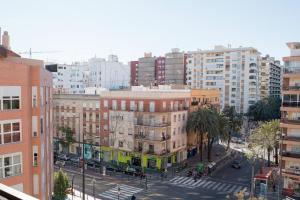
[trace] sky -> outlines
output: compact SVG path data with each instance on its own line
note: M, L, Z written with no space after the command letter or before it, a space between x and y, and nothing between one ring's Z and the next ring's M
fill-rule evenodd
M285 42L300 41L300 0L294 0L84 0L28 0L21 1L17 0L1 1L0 18L0 28L9 32L11 40L11 47L15 52L34 51L46 52L42 54L33 54L33 58L62 63L69 63L73 61L83 61L95 56L106 58L110 54L116 54L123 63L143 57L144 52L151 52L156 56L163 55L174 47L179 48L183 51L190 51L200 49L212 49L216 45L231 45L232 47L249 46L257 48L263 55L268 54L279 59L290 54ZM24 57L29 56L24 53Z

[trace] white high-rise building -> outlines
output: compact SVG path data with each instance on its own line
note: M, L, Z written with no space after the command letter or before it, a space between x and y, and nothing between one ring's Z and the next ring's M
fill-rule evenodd
M241 113L245 113L248 111L248 107L260 99L259 80L259 70L260 66L259 63L260 54L256 49L251 47L227 48L223 46L215 46L214 50L201 50L190 52L188 53L187 64L187 84L194 89L211 89L209 88L219 89L221 93L220 101L222 109L227 105L230 106L234 106L237 112Z
M122 63L118 61L118 57L115 55L110 55L107 60L100 58L95 57L90 59L89 62L89 86L92 87L100 87L110 89L117 89L129 87L130 77L130 70L129 66Z
M53 66L51 71L51 73L52 71L54 92L57 93L80 94L84 94L84 89L87 87L88 83L88 77L89 73L88 68L88 63L86 62L75 62L71 64L64 64L48 65L49 67Z

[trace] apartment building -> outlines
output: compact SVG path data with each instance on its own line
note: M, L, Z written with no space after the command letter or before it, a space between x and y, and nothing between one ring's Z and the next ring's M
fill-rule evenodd
M275 58L268 55L261 57L260 64L260 95L261 99L265 98L269 96L280 98L281 92L281 75L282 71L280 63L280 61L275 60Z
M145 53L144 56L145 57L139 58L138 63L138 68L137 72L138 76L138 85L139 85L147 86L156 85L155 72L156 66L155 68L156 61L156 57L152 57L152 53Z
M99 95L75 94L53 94L53 124L55 128L54 139L54 151L75 154L82 157L82 144L84 139L85 158L90 158L92 156L99 159L100 145L104 144L100 134L100 106ZM58 141L65 140L65 134L57 129L60 127L68 127L72 129L73 133L73 138L74 142L69 146L60 145L62 144Z
M173 48L170 53L166 53L165 56L165 82L166 84L170 84L185 85L186 83L186 61L187 57L185 53L184 52L180 52L180 49L176 48Z
M130 63L129 61L130 71L130 85L133 86L137 86L138 84L138 68L139 62L137 61L131 61Z
M130 81L130 71L129 66L122 63L118 61L118 56L114 55L109 55L107 61L106 59L94 57L89 60L89 87L100 87L110 89L120 89L129 87Z
M43 61L23 58L8 49L4 46L0 45L0 182L11 187L42 200L50 199L52 194L53 173L52 146L52 79L51 73L44 69L44 65ZM9 41L6 41L6 46L9 46Z
M227 48L223 46L217 46L212 50L200 50L188 53L187 57L187 84L194 89L220 89L220 97L221 109L223 109L226 105L235 107L236 111L240 113L246 113L249 106L253 104L260 99L259 82L259 62L260 54L256 49L251 47Z
M293 195L295 194L299 196L300 180L300 107L300 62L300 42L292 42L287 44L290 50L290 56L283 57L284 64L283 79L283 86L282 90L283 100L281 110L282 113L281 118L281 124L280 124L282 132L281 149L280 168L283 181L283 193L289 195Z
M63 94L82 94L84 93L84 89L86 88L88 84L89 74L89 67L87 62L74 62L71 64L52 64L48 63L45 68L52 73L53 79L53 91L54 93Z
M104 161L108 161L113 160L118 163L125 163L140 166L146 169L152 169L161 170L175 163L181 162L187 158L186 145L187 147L187 135L185 129L190 101L190 90L173 90L166 86L160 86L156 89L151 89L137 86L128 91L112 91L102 92L100 97L101 115L101 135L105 135L109 141L109 148L103 150L103 157Z

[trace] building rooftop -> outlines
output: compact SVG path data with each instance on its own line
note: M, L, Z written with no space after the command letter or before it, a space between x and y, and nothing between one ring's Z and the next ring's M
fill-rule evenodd
M287 45L290 49L300 49L300 42L288 42Z
M38 200L38 199L24 193L12 188L0 183L0 199L7 200Z
M227 47L220 45L216 45L214 49L208 50L203 50L199 49L196 51L190 51L187 53L211 53L226 52L243 51L248 51L252 50L253 51L257 51L259 53L257 49L252 47L245 47L231 48L231 46Z

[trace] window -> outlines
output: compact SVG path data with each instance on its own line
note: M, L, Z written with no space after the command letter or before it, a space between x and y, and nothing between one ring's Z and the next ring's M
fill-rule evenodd
M106 123L103 128L104 128L105 131L109 130L108 129L108 125Z
M104 100L104 107L107 108L108 108L108 100Z
M185 121L185 114L182 115L182 120Z
M119 141L119 147L123 147L123 141Z
M37 129L38 131L37 125L38 123L37 116L32 116L32 135L33 137L37 137Z
M12 154L4 155L0 156L0 178L4 178L13 176L20 175L22 172L22 166L21 157L21 153L14 153L16 154Z
M144 102L143 101L139 101L139 111L142 112L143 112L143 108Z
M108 114L109 113L105 112L103 114L103 119L107 120L108 118Z
M174 115L173 118L173 122L176 122L176 117L178 116Z
M126 109L126 102L127 101L123 100L121 102L121 110L125 111Z
M5 110L20 109L20 103L21 87L17 86L0 86L0 110Z
M155 112L155 102L153 101L151 101L149 105L149 111L151 112Z
M112 103L112 108L113 110L117 110L117 100L113 100Z
M33 146L33 165L34 167L38 166L38 146L34 145L36 146Z
M176 148L176 143L177 142L173 141L173 148Z
M167 102L163 101L163 110L166 110L166 103Z
M44 127L42 126L44 125L43 122L43 118L41 118L40 121L40 134L43 134Z
M35 108L37 107L37 88L38 87L34 86L32 88L32 107Z
M96 121L98 122L100 120L100 116L99 113L96 113Z
M98 109L100 108L100 103L98 102L95 103L95 108Z
M181 114L179 114L178 117L178 121L181 121Z
M135 105L135 101L130 101L130 111L135 111L136 110Z
M10 123L6 123L0 124L0 144L7 144L11 143L20 142L21 140L20 126L20 122L8 122Z

